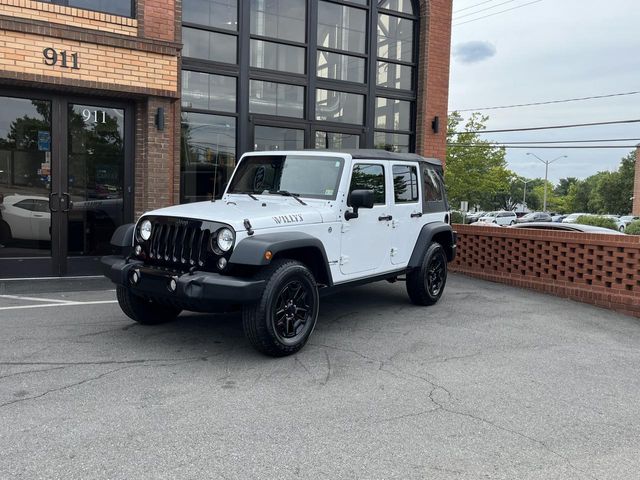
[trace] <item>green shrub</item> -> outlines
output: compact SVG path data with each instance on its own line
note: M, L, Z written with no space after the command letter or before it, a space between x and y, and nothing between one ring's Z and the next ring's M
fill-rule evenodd
M463 216L461 212L457 211L452 211L451 214L451 223L454 224L462 224L463 222Z
M632 222L625 227L625 233L626 233L630 235L640 235L640 220Z
M589 225L606 228L614 230L617 230L617 225L615 221L611 218L604 217L596 215L584 215L579 217L576 221L576 223L585 225Z

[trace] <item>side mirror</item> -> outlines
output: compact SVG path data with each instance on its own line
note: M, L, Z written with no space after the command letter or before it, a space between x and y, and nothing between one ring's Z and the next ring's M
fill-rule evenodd
M348 220L358 218L358 210L361 208L373 208L374 204L374 190L353 190L349 197L349 202L351 207L353 208L353 212L349 211L345 211L345 219Z

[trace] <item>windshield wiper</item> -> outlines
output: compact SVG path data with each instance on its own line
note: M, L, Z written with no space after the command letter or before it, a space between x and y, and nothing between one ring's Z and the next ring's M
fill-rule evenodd
M288 191L284 190L280 190L273 192L273 191L269 193L273 193L278 194L283 196L292 197L301 204L303 205L307 205L306 203L299 198L297 198L301 195L297 193L292 193Z
M238 194L245 194L251 197L253 200L258 201L260 200L251 193L249 192L233 192L231 193Z

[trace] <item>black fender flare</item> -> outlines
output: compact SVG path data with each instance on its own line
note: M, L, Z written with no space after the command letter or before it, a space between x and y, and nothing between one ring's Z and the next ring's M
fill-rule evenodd
M115 250L120 252L124 256L128 256L133 249L135 227L134 223L122 225L116 228L111 238L110 243Z
M310 267L319 269L315 274L320 276L323 284L331 285L332 281L327 254L321 240L303 232L278 232L259 235L254 235L241 240L235 247L229 260L230 264L257 266L264 266L270 264L272 259L280 255L285 257L287 252L298 252L306 250L311 250L317 252L317 256ZM271 259L265 258L265 252L272 252Z
M456 238L452 228L449 224L439 221L426 224L422 228L418 237L408 264L408 268L417 268L421 265L423 253L432 242L436 235L440 238L445 237L446 241L443 245L447 256L447 260L451 261L455 258L456 248Z

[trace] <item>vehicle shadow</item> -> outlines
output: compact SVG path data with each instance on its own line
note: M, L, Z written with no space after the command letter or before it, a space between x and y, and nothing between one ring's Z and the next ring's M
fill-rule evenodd
M244 336L241 312L236 312L209 314L205 313L183 312L177 320L168 324L153 326L145 326L132 323L121 330L128 330L127 334L135 333L126 342L130 345L121 347L136 349L136 343L143 342L148 346L151 340L174 352L196 351L217 352L222 349L254 352ZM314 336L337 334L344 329L367 328L367 323L371 322L370 329L379 327L377 318L383 318L388 322L391 317L398 314L399 310L412 307L404 291L404 286L400 287L386 283L369 285L347 289L339 293L321 298L320 313Z

